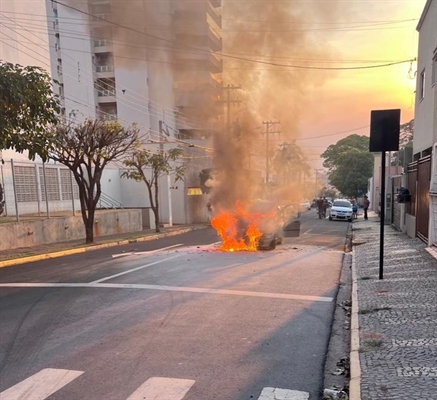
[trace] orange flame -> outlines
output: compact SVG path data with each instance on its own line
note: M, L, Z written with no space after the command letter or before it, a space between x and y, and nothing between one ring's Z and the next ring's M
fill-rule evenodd
M245 210L240 202L237 202L234 211L221 211L211 219L211 224L217 232L223 242L219 250L232 252L237 251L257 251L259 240L263 234L260 229L259 224L262 218L269 217L271 213L267 214L255 213L251 213Z

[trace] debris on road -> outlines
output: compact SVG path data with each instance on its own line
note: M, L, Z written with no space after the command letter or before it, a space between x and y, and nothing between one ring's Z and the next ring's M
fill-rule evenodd
M335 388L335 387L332 389L324 389L323 396L323 400L348 400L349 398L347 392L341 388Z

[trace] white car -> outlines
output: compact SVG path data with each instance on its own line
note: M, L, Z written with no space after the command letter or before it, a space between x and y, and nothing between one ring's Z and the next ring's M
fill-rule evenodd
M333 203L329 210L329 220L337 219L341 219L345 220L352 221L352 216L353 212L352 207L352 203L349 201L345 199L336 199Z

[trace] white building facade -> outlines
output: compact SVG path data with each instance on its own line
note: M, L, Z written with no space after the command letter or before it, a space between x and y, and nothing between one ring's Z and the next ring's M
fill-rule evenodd
M220 0L194 2L182 9L179 3L168 0L157 2L134 2L127 8L122 0L89 0L85 2L53 2L49 0L12 0L8 2L1 2L0 9L8 18L0 30L2 39L0 59L24 65L38 65L46 69L58 83L55 89L59 94L64 115L69 116L73 113L78 120L90 118L116 119L124 125L138 124L143 145L151 149L180 145L188 147L190 139L205 139L218 125L220 110L216 109L217 97L221 92L221 61L213 52L221 49L221 30ZM174 177L162 180L160 193L161 221L168 221L172 214L174 223L187 223L187 186L196 186L199 169L210 166L210 160L202 154L202 163L197 163L194 171L189 170L190 181L174 184ZM102 179L102 190L109 197L124 207L150 207L145 184L121 178L122 171L115 165L106 170ZM2 156L5 160L26 158L11 151L4 151ZM203 104L206 111L215 110L206 117L199 110L199 104ZM187 25L194 26L187 38L182 28ZM5 187L11 182L10 175L4 178ZM25 210L33 209L28 203ZM12 206L7 209L13 215ZM6 198L9 206L12 199Z
M436 80L437 58L437 0L428 0L425 6L417 27L419 38L415 112L415 127L413 141L413 162L408 167L408 188L412 194L412 202L407 208L407 223L409 227L408 232L412 231L429 245L437 243L437 167L436 163L437 153L437 97Z

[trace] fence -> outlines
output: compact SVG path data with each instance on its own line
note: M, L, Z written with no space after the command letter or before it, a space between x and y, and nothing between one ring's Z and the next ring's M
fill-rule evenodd
M5 202L3 216L15 216L17 221L19 221L20 216L31 215L43 215L50 217L50 213L71 212L74 216L75 210L80 209L79 194L79 190L70 170L64 166L58 164L48 163L45 164L23 160L4 160L1 166L1 171L0 182L4 189L3 193Z

